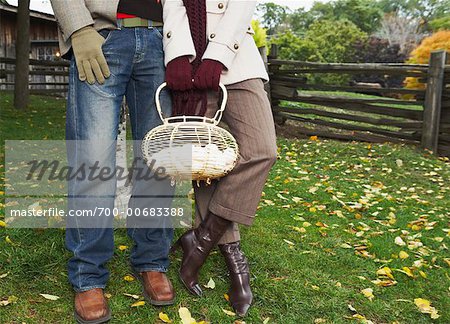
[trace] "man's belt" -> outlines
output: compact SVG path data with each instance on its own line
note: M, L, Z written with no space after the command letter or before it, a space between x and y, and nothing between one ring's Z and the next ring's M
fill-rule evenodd
M160 22L154 21L138 17L134 17L132 18L123 18L117 19L119 28L120 27L126 27L130 28L135 27L162 27L164 23Z

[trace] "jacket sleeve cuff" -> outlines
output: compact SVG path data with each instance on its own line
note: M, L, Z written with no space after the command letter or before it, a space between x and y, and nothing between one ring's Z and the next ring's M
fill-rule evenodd
M224 65L227 70L231 68L232 64L237 53L237 50L233 50L227 45L215 42L210 42L202 58L202 60L208 59L215 60L220 62Z
M94 20L86 6L75 1L69 3L64 6L55 2L59 5L53 5L58 26L60 28L62 35L64 41L69 41L73 33L82 28L90 25L94 25ZM73 16L73 12L77 12L76 17Z
M84 27L92 25L93 27L94 23L94 22L92 18L87 19L87 16L86 19L82 21L78 20L76 24L72 24L68 26L63 27L62 30L63 40L67 41L71 38L72 34L77 31Z

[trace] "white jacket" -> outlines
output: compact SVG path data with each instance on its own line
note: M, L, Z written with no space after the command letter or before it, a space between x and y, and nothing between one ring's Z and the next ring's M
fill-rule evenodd
M249 0L206 0L208 45L202 59L213 59L221 62L226 68L221 77L221 82L226 85L254 78L260 78L267 81L268 77L263 61L253 39L254 32L250 25L257 1ZM180 56L189 56L191 61L195 59L196 55L194 44L191 36L187 14L182 0L163 0L164 38L165 64Z

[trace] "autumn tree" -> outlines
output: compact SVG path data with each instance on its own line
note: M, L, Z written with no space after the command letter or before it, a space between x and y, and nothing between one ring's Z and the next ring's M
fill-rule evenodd
M29 37L30 19L30 13L29 8L30 0L18 0L17 22L16 49L16 62L15 77L14 100L14 107L17 109L24 109L28 106L29 98L29 61L30 41Z
M450 64L450 30L446 30L437 32L430 36L424 39L418 47L412 52L410 57L407 62L411 64L428 64L432 51L441 50L445 50L447 53L447 64ZM425 84L421 83L418 78L408 77L405 81L406 87L411 89L420 88L425 88Z

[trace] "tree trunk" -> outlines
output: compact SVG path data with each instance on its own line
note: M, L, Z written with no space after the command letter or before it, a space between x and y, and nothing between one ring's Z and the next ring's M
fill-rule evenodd
M16 31L17 29L16 40L16 63L15 78L14 101L14 107L17 109L24 109L27 107L29 100L29 60L30 42L29 35L30 23L29 8L30 0L18 0L17 24Z

